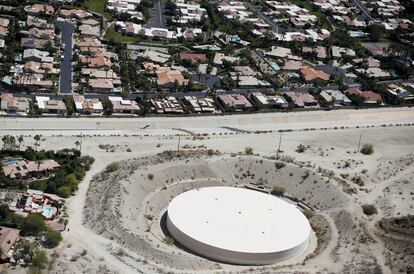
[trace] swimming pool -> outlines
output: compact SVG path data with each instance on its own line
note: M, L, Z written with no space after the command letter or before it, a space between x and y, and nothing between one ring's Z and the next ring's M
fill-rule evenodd
M51 207L46 207L45 209L44 207L42 214L45 218L49 219L52 218L53 210L53 208Z
M7 165L14 164L18 162L18 160L14 159L5 159L7 160L3 160L2 163L3 165Z

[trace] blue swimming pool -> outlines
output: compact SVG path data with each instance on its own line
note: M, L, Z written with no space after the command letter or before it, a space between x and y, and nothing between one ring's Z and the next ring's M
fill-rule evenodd
M18 162L18 160L14 159L5 159L7 160L3 160L2 163L4 165L8 165L13 164Z
M47 207L43 209L42 215L46 218L51 218L51 216L53 212L53 208L51 207Z

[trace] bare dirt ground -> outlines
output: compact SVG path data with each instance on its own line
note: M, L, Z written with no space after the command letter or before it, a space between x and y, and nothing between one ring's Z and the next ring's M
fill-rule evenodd
M0 120L0 134L25 134L24 146L33 145L33 134L43 134L40 148L57 149L75 146L75 141L82 141L82 153L93 156L96 160L76 194L67 200L69 217L68 231L63 232L64 240L52 256L51 273L276 273L394 273L399 270L389 255L396 254L393 258L404 257L404 262L413 265L412 256L395 252L400 244L394 241L390 245L378 230L378 221L383 217L405 216L413 212L414 196L413 172L414 126L396 126L414 121L413 111L406 109L400 112L383 114L368 112L346 114L346 122L327 122L330 126L325 126L321 117L289 116L290 124L275 120L283 118L263 116L266 123L259 122L259 118L239 117L238 127L223 128L226 118L214 117L210 119L224 119L217 122L201 119L163 127L169 121L160 119L148 129L133 130L134 125L113 129L84 130L82 120L72 119L66 125L64 120L34 120L30 131L21 130L29 120ZM284 186L289 193L320 210L312 222L316 223L315 231L319 238L318 253L280 265L261 267L241 267L212 262L165 243L158 223L168 203L175 195L191 188L210 185L242 185L246 183L261 183L269 188L274 185ZM179 141L181 151L199 150L200 154L171 159L168 155L155 155L167 150L176 150ZM373 143L375 151L371 156L355 153L361 135L362 143ZM367 203L376 205L379 214L369 217L363 215L360 205ZM283 168L276 168L275 159L280 136L282 136L280 157L287 163ZM119 170L108 173L102 172L112 161L121 163ZM49 130L50 121L66 130ZM303 153L295 152L299 143L307 146ZM244 155L245 147L252 147L254 155ZM135 120L137 128L146 122ZM187 133L174 128L184 128ZM329 119L331 112L323 119Z

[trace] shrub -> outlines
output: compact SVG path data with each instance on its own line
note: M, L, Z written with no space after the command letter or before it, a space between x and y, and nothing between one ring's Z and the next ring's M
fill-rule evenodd
M361 176L354 176L352 179L352 181L356 184L360 186L363 186L364 185L364 181Z
M111 173L118 170L120 167L120 166L118 162L115 162L110 164L106 167L105 171L109 173Z
M306 148L306 146L302 144L299 144L297 147L296 152L301 153L305 152Z
M163 242L169 245L173 245L174 243L174 238L173 238L170 236L166 236L163 241L165 241Z
M43 218L39 215L28 215L24 220L21 226L22 235L32 236L36 236L40 234L42 232L46 230L46 224Z
M154 176L153 174L148 174L148 178L149 180L153 180Z
M252 147L246 147L245 149L245 153L248 155L253 155L253 151L254 152Z
M62 197L63 198L68 198L71 194L71 188L67 186L61 186L63 187L59 187L56 192L58 196Z
M304 210L303 213L307 219L311 219L314 215L314 212L311 210Z
M62 239L60 232L53 230L50 229L46 231L45 236L45 246L49 248L53 248L57 246Z
M374 153L374 148L372 144L364 144L361 149L360 152L365 155L370 155Z
M40 269L44 269L48 263L48 258L46 252L42 250L36 250L32 259L32 267Z
M276 186L272 188L271 193L272 194L278 196L284 196L282 195L286 192L284 188L282 187Z
M287 165L283 162L275 162L275 165L276 169L281 169Z
M72 173L72 174L67 175L65 179L66 185L68 187L71 189L71 193L72 192L78 189L78 187L79 183L80 183L75 174Z
M368 216L370 216L374 214L377 214L377 210L375 206L376 205L368 204L364 204L363 206L362 204L363 213L367 215Z
M21 261L25 264L27 265L31 264L32 258L36 249L36 245L35 243L25 239L26 238L21 238L17 243L14 249L13 255L13 259L16 261Z

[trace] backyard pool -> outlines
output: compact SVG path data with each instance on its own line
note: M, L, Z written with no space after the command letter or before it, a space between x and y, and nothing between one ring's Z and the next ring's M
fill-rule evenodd
M52 207L47 207L43 209L42 215L47 219L51 219L54 213L54 208Z
M6 159L2 161L3 166L4 165L8 165L17 163L19 160L15 159Z

